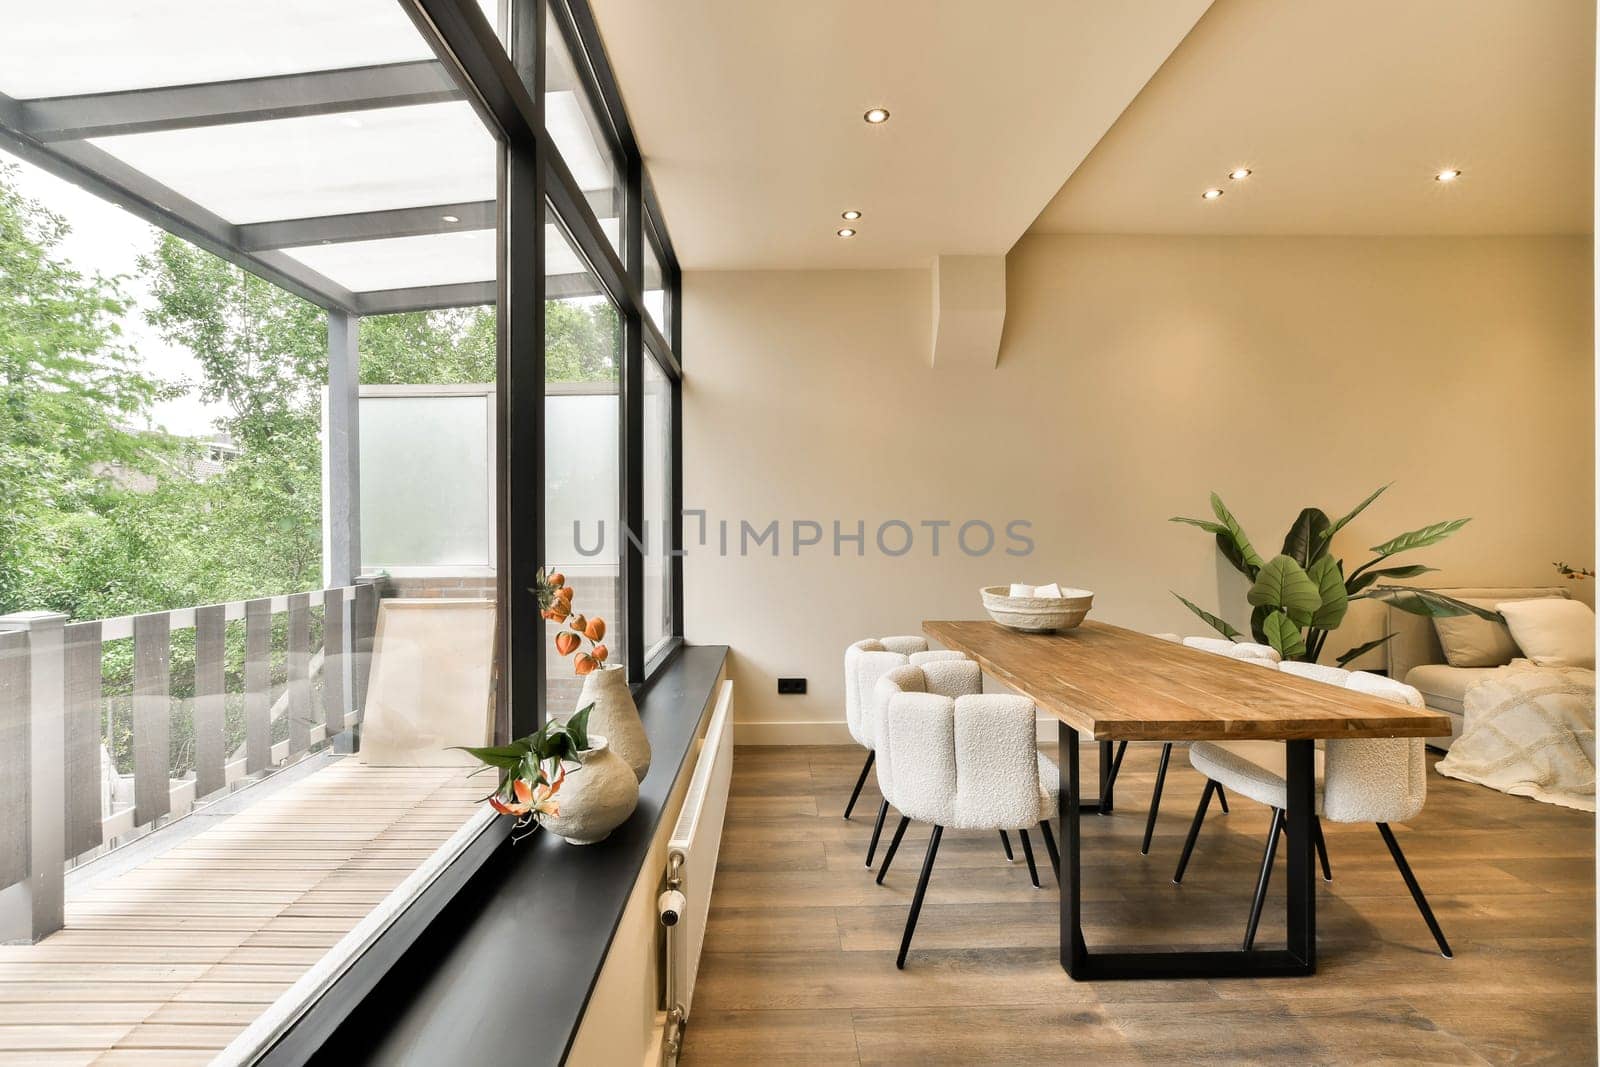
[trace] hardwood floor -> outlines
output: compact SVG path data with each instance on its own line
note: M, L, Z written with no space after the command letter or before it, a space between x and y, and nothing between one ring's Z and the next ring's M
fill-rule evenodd
M1290 1063L1591 1064L1596 1062L1594 817L1428 774L1428 806L1417 820L1394 829L1455 951L1455 960L1440 958L1376 830L1369 825L1326 826L1334 882L1319 884L1319 973L1305 979L1073 983L1058 966L1056 888L1032 889L1021 854L1008 864L995 834L946 831L905 972L893 962L929 831L914 825L881 888L861 864L880 797L870 781L849 823L840 818L862 760L859 748L739 748L724 840L683 1062L690 1067L738 1063L1047 1063L1092 1056L1097 1063ZM1085 818L1085 935L1093 944L1237 944L1242 937L1269 816L1264 807L1238 797L1225 817L1213 806L1181 888L1170 881L1203 781L1175 751L1151 854L1138 854L1159 746L1133 744L1117 784L1115 815ZM1282 945L1282 851L1257 946Z

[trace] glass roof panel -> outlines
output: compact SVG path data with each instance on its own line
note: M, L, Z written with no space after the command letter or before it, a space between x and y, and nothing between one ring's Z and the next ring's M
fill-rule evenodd
M96 146L235 224L495 199L495 142L466 102L443 103L93 139Z
M459 232L318 245L285 249L285 253L352 291L360 292L495 280L496 274L496 236L494 230L475 230Z
M0 37L0 91L16 99L209 82L428 59L434 56L395 0L77 0L73 4L31 9L29 18L7 13Z

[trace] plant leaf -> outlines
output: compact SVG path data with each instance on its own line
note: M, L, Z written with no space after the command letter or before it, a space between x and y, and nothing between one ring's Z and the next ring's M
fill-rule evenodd
M509 772L516 772L521 766L531 749L528 739L520 739L505 745L484 747L451 746L452 748L466 752L488 766Z
M1433 572L1439 569L1425 565L1416 564L1389 568L1380 568L1355 575L1346 584L1347 594L1353 596L1382 578L1391 578L1398 579L1415 577L1425 573Z
M1241 633L1224 620L1206 611L1179 594L1173 593L1176 597L1194 613L1214 629L1230 640L1239 640Z
M1394 637L1395 633L1389 633L1380 638L1370 641L1354 647L1339 656L1336 661L1340 667L1385 644Z
M1264 628L1265 617L1276 609L1269 606L1257 606L1252 611L1250 624L1253 640L1257 643L1266 644L1267 640Z
M1350 522L1360 514L1393 484L1389 483L1380 487L1372 493L1347 514L1332 524L1325 534L1326 541L1331 543L1332 538Z
M1263 564L1263 560L1253 547L1242 528L1214 490L1211 494L1211 502L1214 513L1225 528L1225 532L1218 532L1216 537L1219 549L1239 571L1254 581Z
M1263 621L1263 629L1268 643L1286 659L1291 659L1306 653L1306 647L1300 627L1285 613L1278 611L1271 611Z
M1284 540L1282 551L1303 567L1310 567L1312 563L1326 554L1328 533L1332 525L1326 514L1317 508L1304 508L1292 524Z
M587 750L590 746L587 726L590 715L594 708L594 704L590 703L581 709L569 718L565 725L567 731L571 736L576 750L580 752Z
M1412 614L1434 618L1458 617L1470 614L1489 621L1503 621L1497 612L1479 607L1434 591L1409 587L1384 585L1375 586L1361 594L1360 598L1375 599Z
M1338 560L1329 555L1323 555L1313 562L1307 572L1308 577L1317 585L1321 602L1309 622L1312 627L1323 630L1334 630L1340 625L1348 610L1348 596L1342 571Z
M1435 523L1399 535L1371 549L1375 553L1384 558L1406 551L1428 546L1442 541L1471 521L1469 517Z
M1207 520L1176 516L1169 519L1170 522L1186 524L1197 527L1209 533L1220 535L1226 532L1227 528L1219 523Z
M1317 585L1297 562L1287 555L1278 555L1261 568L1257 580L1247 594L1249 604L1284 609L1298 626L1306 626L1323 602Z

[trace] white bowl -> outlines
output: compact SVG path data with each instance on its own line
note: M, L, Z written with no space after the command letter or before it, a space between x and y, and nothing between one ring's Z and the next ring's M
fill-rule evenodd
M1094 594L1088 590L1064 588L1062 597L1014 597L1007 595L1010 586L992 586L980 590L984 607L994 621L1010 629L1026 632L1047 632L1071 629L1079 625L1091 609Z

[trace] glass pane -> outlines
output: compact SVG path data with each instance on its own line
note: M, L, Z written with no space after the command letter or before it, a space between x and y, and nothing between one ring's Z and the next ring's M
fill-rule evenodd
M644 614L642 638L648 651L672 635L672 575L668 551L678 546L671 544L672 502L672 429L671 382L651 355L644 360L643 436L644 440L643 492L644 500Z
M488 568L493 560L494 506L490 452L493 387L476 396L432 395L383 395L370 388L360 402L361 520L361 557L367 569L392 571L412 567Z
M228 221L239 224L270 220L308 218L386 209L494 200L496 193L495 143L467 103L453 102L99 138L90 142Z
M334 282L356 292L495 280L496 235L493 230L473 230L454 233L390 238L372 241L325 244L284 249L284 253L311 267Z
M545 307L546 419L545 491L547 569L562 573L573 590L572 610L588 618L603 617L608 628L604 641L608 666L625 663L619 577L621 552L619 513L620 477L619 371L621 359L621 321L618 311L559 225L547 225L547 298ZM548 623L547 708L551 714L565 715L576 709L583 678L576 674L577 654L562 657L553 646L560 625ZM591 641L583 641L581 653L591 651Z
M131 3L126 0L79 0L69 7L8 8L0 41L0 91L17 99L220 81L430 59L434 55L394 0L173 0L157 3Z
M620 259L624 256L620 225L625 199L621 165L613 149L602 114L585 89L572 52L568 47L554 15L548 15L545 87L546 129L581 189Z
M662 257L652 237L651 228L647 226L644 233L643 296L645 309L663 335L667 336L670 344L669 326L666 311L666 271Z

